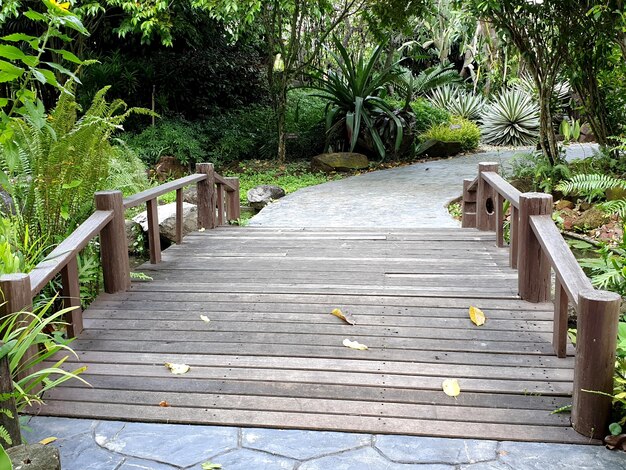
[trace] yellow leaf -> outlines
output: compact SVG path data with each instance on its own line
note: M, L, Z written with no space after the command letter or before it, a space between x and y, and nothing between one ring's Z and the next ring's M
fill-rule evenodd
M167 363L163 364L174 374L179 375L187 373L190 369L190 366L185 364Z
M200 319L205 322L208 323L210 322L210 319L205 315L200 315Z
M486 316L485 315L479 308L473 306L469 306L469 315L471 320L475 325L480 326L484 324L486 320Z
M57 437L48 437L44 439L38 442L40 443L38 444L45 445L49 444L57 440Z
M457 397L460 393L460 386L457 379L445 379L442 384L442 387L445 394L452 397Z
M337 308L333 310L332 309L331 314L343 320L351 325L355 325L356 323L351 314L349 313L345 313L345 314L338 308Z
M343 344L344 346L352 349L361 350L367 350L368 348L367 346L356 341L352 341L347 338L343 340Z
M168 407L172 406L166 401L164 400L159 403L160 408L161 407Z

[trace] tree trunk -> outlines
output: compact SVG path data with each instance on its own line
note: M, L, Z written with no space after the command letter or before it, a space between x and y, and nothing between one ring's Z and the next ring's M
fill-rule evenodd
M540 145L544 154L549 160L553 166L559 159L557 140L552 121L552 114L550 106L552 87L544 82L539 87L540 121Z
M277 154L277 158L280 163L284 163L286 160L286 128L287 94L287 88L286 77L282 73L276 92L275 109L277 124L278 143Z

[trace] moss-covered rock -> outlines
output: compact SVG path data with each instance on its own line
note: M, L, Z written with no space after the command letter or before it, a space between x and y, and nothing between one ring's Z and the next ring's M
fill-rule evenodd
M320 171L328 173L336 171L341 172L363 169L367 169L369 166L369 161L367 156L358 153L342 152L338 152L332 153L321 154L314 157L311 162L311 171Z
M573 228L580 230L592 230L600 227L609 221L610 217L605 213L595 207L592 207L584 212L572 222Z

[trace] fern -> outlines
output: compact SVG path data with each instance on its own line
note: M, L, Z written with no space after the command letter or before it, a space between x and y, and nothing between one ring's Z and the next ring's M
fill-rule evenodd
M573 176L570 180L561 183L555 188L565 194L575 193L590 200L596 197L603 196L606 190L622 188L626 190L626 180L616 178L608 175L596 174L581 174Z
M621 199L612 201L608 201L598 205L597 207L603 211L607 213L617 213L622 219L626 219L626 197Z
M1 439L6 443L7 447L11 447L13 445L13 441L10 436L9 433L4 426L0 425L0 439Z

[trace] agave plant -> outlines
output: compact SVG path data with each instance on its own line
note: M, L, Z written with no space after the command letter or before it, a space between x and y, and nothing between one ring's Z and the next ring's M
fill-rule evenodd
M540 127L539 116L539 108L529 95L519 89L512 88L503 92L494 99L484 110L483 123L481 128L484 141L489 144L519 146L536 144Z
M432 91L428 99L434 106L447 111L455 116L474 121L480 121L483 109L485 105L485 101L482 96L466 92L460 88L447 85L436 89Z
M386 154L385 145L376 129L375 120L382 115L394 122L395 136L395 150L401 146L403 135L403 126L391 107L380 96L386 85L395 80L399 73L394 65L379 72L375 70L381 56L382 48L378 46L368 59L360 54L355 58L348 53L339 40L335 39L334 43L339 55L330 52L339 70L320 73L313 77L314 83L311 87L321 93L315 95L328 101L326 108L326 127L328 136L345 131L345 139L349 144L350 151L353 151L365 131L370 137L376 151L382 159Z

